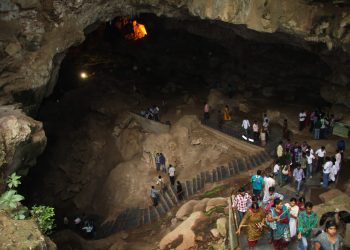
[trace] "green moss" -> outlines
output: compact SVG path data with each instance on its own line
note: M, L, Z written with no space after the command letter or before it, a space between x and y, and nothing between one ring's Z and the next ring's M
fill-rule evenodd
M224 190L229 186L227 185L219 185L221 186L217 186L210 190L206 192L202 195L200 197L201 199L205 198L209 198L217 196L217 194Z

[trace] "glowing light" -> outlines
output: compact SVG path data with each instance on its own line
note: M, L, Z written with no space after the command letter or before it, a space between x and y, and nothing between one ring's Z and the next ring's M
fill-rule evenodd
M145 25L142 24L137 22L136 20L129 20L128 18L124 17L123 17L119 19L115 25L115 26L118 30L122 30L126 27L130 25L132 26L132 32L125 35L125 38L131 40L136 40L144 38L147 34L147 31Z
M88 78L88 74L85 72L81 72L80 74L80 78L83 79L87 79Z

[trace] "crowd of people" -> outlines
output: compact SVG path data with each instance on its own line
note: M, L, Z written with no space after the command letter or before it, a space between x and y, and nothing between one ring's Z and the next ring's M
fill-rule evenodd
M302 192L302 185L318 173L321 173L320 183L322 187L327 188L330 182L336 182L339 171L341 169L345 147L345 143L337 143L337 149L334 155L328 155L324 146L322 146L315 151L306 141L300 144L296 141L293 145L288 138L284 143L280 141L276 149L277 159L272 171L263 175L259 169L256 174L251 177L250 181L252 189L251 193L247 192L243 186L234 197L232 206L237 213L237 219L240 223L236 234L240 234L242 229L246 229L247 240L249 249L254 249L257 242L263 236L264 232L268 232L269 241L273 244L274 249L285 249L291 240L297 239L298 250L304 250L308 249L308 245L312 245L313 249L333 250L337 250L341 249L342 241L344 234L344 230L336 231L341 223L350 223L350 214L346 211L342 211L332 212L333 219L326 221L321 219L319 224L318 216L313 210L313 204L309 201L306 202ZM294 183L295 191L295 196L285 203L285 196L281 193L276 192L277 185L281 187Z

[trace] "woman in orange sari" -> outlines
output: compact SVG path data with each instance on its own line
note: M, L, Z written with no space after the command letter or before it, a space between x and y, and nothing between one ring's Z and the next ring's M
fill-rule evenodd
M236 233L239 235L242 228L242 227L246 228L246 230L248 245L249 249L253 249L257 242L261 237L262 236L265 223L265 214L263 210L259 207L258 203L253 203L250 209L248 209L243 218Z
M224 121L228 121L232 120L232 118L230 114L230 110L228 105L225 105L224 112Z

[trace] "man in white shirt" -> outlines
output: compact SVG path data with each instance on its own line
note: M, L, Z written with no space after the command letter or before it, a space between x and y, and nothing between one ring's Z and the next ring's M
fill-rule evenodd
M281 167L279 161L280 160L277 160L275 166L274 164L273 173L279 185L282 185Z
M276 185L276 181L274 179L272 174L268 174L268 175L264 177L264 193L263 197L268 194L269 190L269 188Z
M168 171L171 184L172 185L174 186L175 184L175 171L176 173L175 167L170 164L169 167Z
M306 177L308 178L312 178L313 168L313 161L315 158L315 157L312 153L311 155L311 151L307 151L306 153L307 165L307 170Z
M318 149L315 153L315 154L317 157L317 171L320 171L322 168L324 161L326 153L325 146L322 146L322 147Z
M328 186L329 179L329 175L331 171L333 164L333 163L330 158L331 157L325 157L326 161L324 165L323 166L323 178L322 187L327 188Z
M244 130L246 136L248 136L248 130L250 127L250 123L248 119L246 118L245 118L242 123L242 126Z
M305 124L306 114L304 110L303 111L299 113L299 131L302 131L304 128Z

